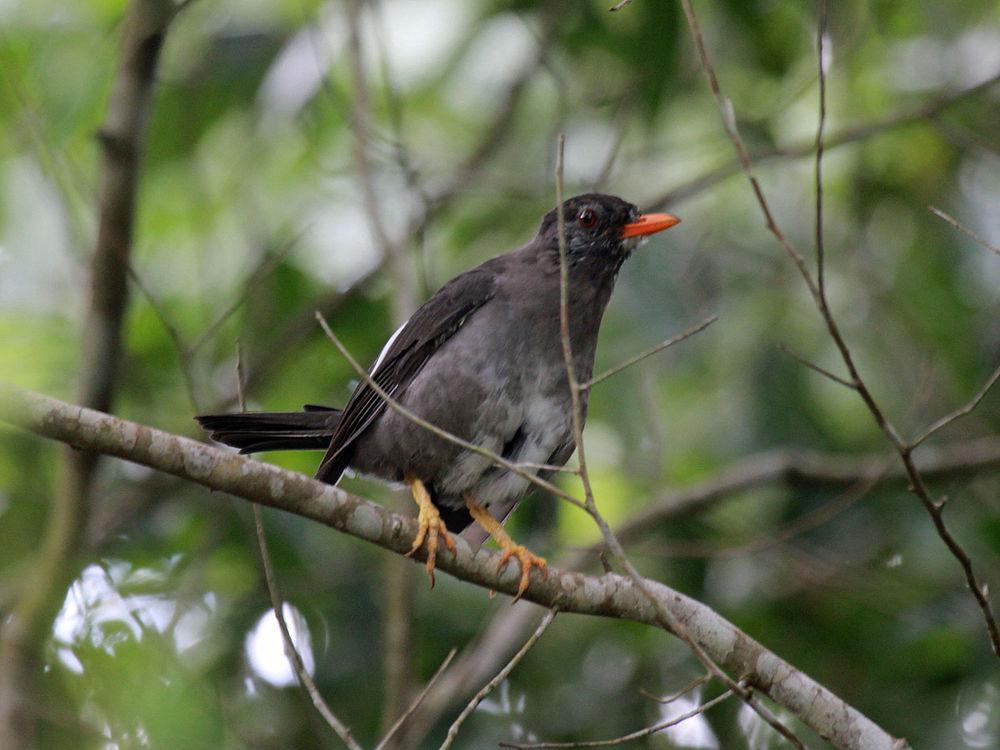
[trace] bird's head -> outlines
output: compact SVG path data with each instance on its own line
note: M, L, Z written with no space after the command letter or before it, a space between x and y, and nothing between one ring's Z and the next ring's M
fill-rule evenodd
M596 193L589 193L571 198L563 202L561 209L564 217L567 261L570 267L584 267L591 273L604 271L616 274L621 265L645 237L676 225L681 220L669 214L642 214L635 205L615 196ZM539 229L537 240L545 251L554 252L558 258L559 246L558 210L554 209L545 214Z

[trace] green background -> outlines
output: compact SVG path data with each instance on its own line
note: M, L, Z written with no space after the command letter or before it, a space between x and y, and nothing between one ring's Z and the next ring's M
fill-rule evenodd
M403 246L419 300L464 269L527 241L554 200L555 134L566 133L566 193L599 189L681 215L682 225L649 241L623 269L602 330L598 371L716 313L721 319L707 331L594 387L586 436L599 507L618 524L669 490L711 480L737 461L787 449L864 456L890 449L858 397L784 355L782 345L838 373L842 363L801 280L766 228L745 178L735 172L698 190L696 179L732 167L734 156L677 3L640 0L611 15L607 4L388 0L365 8L361 26L371 117L368 147L383 224L398 239L421 211L420 194L438 191L482 144L497 141L465 184ZM344 291L328 319L359 360L372 361L393 328L393 286L366 221L354 156L347 5L338 2L197 0L174 21L163 51L146 143L132 266L146 292L131 285L116 414L174 432L196 435L192 414L233 404L237 337L249 372L249 408L283 410L309 403L344 403L353 373L311 321L312 309ZM923 116L920 109L1000 72L1000 13L995 2L850 2L832 4L825 173L827 278L831 306L873 392L905 436L969 400L1000 360L1000 259L927 211L934 204L997 244L1000 239L1000 89L993 85ZM955 562L906 485L827 487L803 481L771 484L731 494L645 534L628 548L639 570L701 600L916 748L990 748L1000 744L1000 682L983 623ZM280 645L252 638L269 606L247 504L109 460L98 473L82 554L67 563L74 582L42 648L46 666L37 676L38 740L42 747L340 747L280 666ZM0 378L65 399L75 394L101 153L96 138L116 68L122 1L0 3ZM466 723L456 747L489 747L504 739L601 740L653 723L660 714L639 688L667 694L698 674L698 664L678 642L653 628L562 615L516 671ZM816 9L810 2L726 1L696 4L709 49L751 153L768 155L757 170L782 230L813 262L813 143L817 122ZM385 711L383 665L385 552L299 518L264 512L281 591L307 622L316 680L327 701L367 747L374 744ZM0 610L7 612L32 579L60 458L58 447L3 427L0 441ZM434 591L411 565L413 684L427 680L452 646L465 647L509 601L441 575ZM946 520L994 591L1000 586L1000 477L995 464L931 482L933 492L951 497ZM589 517L540 496L522 505L509 524L515 536L552 560L599 537ZM641 740L638 747L779 748L775 734L730 701L678 733ZM998 434L1000 393L992 393L973 414L931 439L929 447ZM311 473L319 455L266 454L263 459ZM416 746L436 746L458 710L450 709ZM496 117L517 79L526 81L498 133ZM791 535L788 524L839 505L845 507ZM386 491L358 480L344 485L376 500ZM787 719L816 748L824 742Z

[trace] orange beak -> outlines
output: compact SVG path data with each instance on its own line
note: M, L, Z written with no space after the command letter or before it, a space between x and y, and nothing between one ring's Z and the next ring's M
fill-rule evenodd
M637 221L626 224L622 227L621 238L623 239L631 237L650 235L667 229L674 226L680 222L679 218L669 214L661 213L642 214Z

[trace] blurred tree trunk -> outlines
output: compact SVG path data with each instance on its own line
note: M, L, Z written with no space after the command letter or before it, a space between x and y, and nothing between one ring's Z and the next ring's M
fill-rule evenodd
M122 325L127 302L127 271L132 248L137 186L146 125L152 99L155 74L166 31L176 9L169 0L135 0L129 5L123 25L119 69L110 93L105 121L97 136L102 148L101 181L99 193L97 235L90 265L90 301L82 333L78 402L102 411L111 409L118 380ZM35 745L35 721L46 712L35 686L52 621L65 598L59 593L67 588L74 575L74 560L86 530L87 504L100 455L67 447L63 453L41 551L18 600L0 632L0 748L21 748Z

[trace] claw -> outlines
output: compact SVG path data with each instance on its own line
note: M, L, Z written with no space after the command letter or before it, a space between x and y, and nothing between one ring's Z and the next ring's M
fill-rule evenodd
M407 556L415 554L426 541L427 551L427 557L425 565L430 580L431 588L435 586L435 578L434 573L439 540L443 541L452 554L456 554L456 546L448 531L446 526L425 487L419 479L408 477L406 480L414 500L419 507L418 522L418 530Z
M531 570L534 566L542 573L543 578L547 578L547 563L545 559L530 552L525 546L515 543L503 528L501 524L483 507L474 502L470 495L466 495L465 500L466 506L477 523L485 529L501 547L502 553L497 569L498 573L503 570L513 556L520 562L521 576L516 594L513 601L519 601L529 584Z
M528 586L532 567L538 568L544 579L548 577L547 562L545 558L536 555L531 552L523 545L510 543L510 545L503 545L503 552L498 567L498 572L504 569L511 557L516 557L520 563L521 571L521 576L517 592L514 598L514 602L519 600Z

